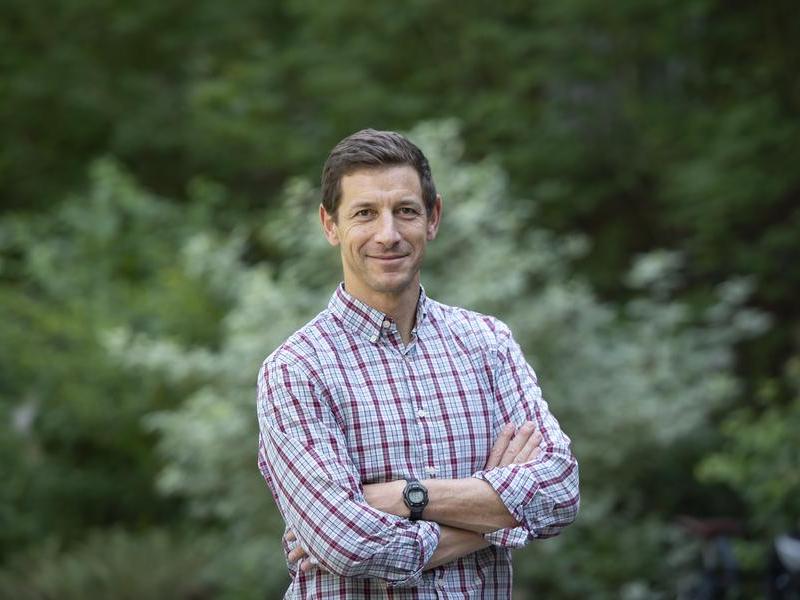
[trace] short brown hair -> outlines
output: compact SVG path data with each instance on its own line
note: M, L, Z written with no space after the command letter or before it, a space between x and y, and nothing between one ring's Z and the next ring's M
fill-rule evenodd
M428 215L433 209L436 197L436 190L427 158L417 146L403 136L395 132L370 129L363 129L341 140L331 151L324 165L321 182L323 207L331 216L336 217L341 195L341 179L346 175L360 168L366 168L397 165L407 165L413 167L419 175L423 199Z

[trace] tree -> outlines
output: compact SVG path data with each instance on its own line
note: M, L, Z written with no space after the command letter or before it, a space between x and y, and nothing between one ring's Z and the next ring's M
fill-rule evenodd
M214 344L218 332L217 321L227 308L225 298L208 293L202 279L175 267L175 256L187 237L205 217L202 185L198 185L197 202L193 211L182 211L144 191L113 161L103 160L93 165L89 189L61 206L53 214L7 219L0 228L0 308L4 316L0 323L0 422L3 481L0 538L0 558L50 537L65 543L80 539L88 528L125 523L135 528L173 520L180 506L157 496L152 482L160 464L152 448L153 436L141 427L139 420L150 411L174 406L180 392L123 368L105 351L104 338L109 328L123 324L132 331L171 336L186 343Z
M800 280L787 266L800 260L797 162L800 95L796 76L800 30L790 0L772 0L754 5L706 0L675 1L667 12L659 0L625 0L600 10L590 0L567 0L554 4L461 2L457 12L439 2L407 3L400 12L394 3L244 2L222 9L215 2L196 1L190 9L147 0L134 11L122 3L71 2L69 7L15 1L3 4L0 125L9 141L0 148L0 171L5 183L0 201L4 208L44 211L82 183L87 163L100 155L118 156L147 188L183 203L186 184L199 174L220 181L231 191L226 219L277 196L288 176L315 174L326 150L343 136L367 125L404 130L422 119L460 117L470 159L494 155L510 176L513 197L537 199L537 223L562 234L579 231L592 241L593 250L574 264L603 299L622 302L630 296L619 280L636 254L667 247L684 254L685 288L703 301L713 287L732 277L756 275L753 301L788 325L741 347L739 365L751 390L777 374L797 346L789 332L800 320L795 301ZM253 253L269 259L270 248L256 248Z

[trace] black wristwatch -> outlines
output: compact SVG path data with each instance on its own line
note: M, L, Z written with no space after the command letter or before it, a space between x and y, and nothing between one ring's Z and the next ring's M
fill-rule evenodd
M406 505L410 510L410 520L416 521L421 519L424 510L428 503L428 492L425 486L417 480L413 478L406 479L406 486L403 493L403 498Z

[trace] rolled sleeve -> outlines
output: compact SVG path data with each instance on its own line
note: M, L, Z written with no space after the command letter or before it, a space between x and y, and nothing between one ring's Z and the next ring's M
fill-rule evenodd
M347 451L346 439L325 398L325 391L296 367L267 360L259 373L258 408L262 457L258 462L287 525L293 530L301 545L325 570L343 577L380 578L392 587L415 586L438 544L440 531L438 524L422 521L414 522L376 510L366 503L358 473Z
M476 477L489 483L497 493L506 507L527 534L523 538L520 532L513 530L504 535L500 532L499 539L514 547L522 547L529 539L550 537L558 534L560 530L575 519L578 507L577 464L573 461L554 460L551 468L536 468L537 465L525 464L493 469L476 473Z
M491 544L495 546L511 549L523 548L531 540L527 530L521 526L519 527L507 528L492 532L483 534L484 539Z
M403 570L408 574L405 578L386 578L389 587L411 587L416 586L423 572L424 566L429 562L439 543L440 527L436 522L420 522L412 540L400 540L400 544L391 543L387 545L386 551L376 558L376 568L383 569L387 572L396 572L396 567L393 563L397 560L398 556L408 552L408 545L417 545L416 555L420 558Z

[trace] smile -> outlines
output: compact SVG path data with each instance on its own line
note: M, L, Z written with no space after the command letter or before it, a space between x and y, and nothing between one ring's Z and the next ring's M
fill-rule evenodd
M371 258L382 261L387 262L391 262L400 260L404 258L408 255L401 255L399 256L372 256Z

